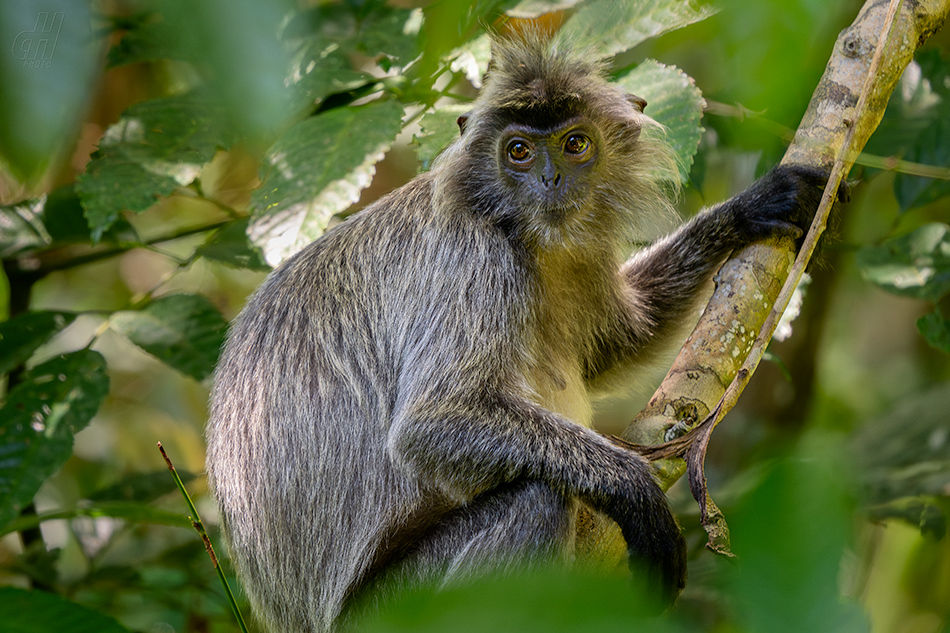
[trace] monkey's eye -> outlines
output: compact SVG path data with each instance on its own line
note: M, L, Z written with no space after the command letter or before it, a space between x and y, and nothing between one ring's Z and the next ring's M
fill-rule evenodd
M508 159L513 163L520 165L530 162L533 157L533 152L531 147L527 142L519 140L515 140L510 142L507 148Z
M570 135L567 139L564 147L566 153L575 157L583 157L588 151L592 144L591 140L585 135L576 133Z

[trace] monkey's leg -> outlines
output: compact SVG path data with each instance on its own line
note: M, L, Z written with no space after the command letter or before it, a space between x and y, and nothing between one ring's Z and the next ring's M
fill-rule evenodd
M530 566L570 558L575 534L576 502L555 492L546 484L532 480L520 480L483 494L468 505L452 512L426 539L408 562L422 578L434 571L442 577L441 586L454 584L488 573L511 573Z
M490 574L511 573L556 561L569 561L573 553L577 501L554 492L547 484L534 480L521 479L482 494L464 506L451 510L392 561L377 577L364 584L359 593L368 595L389 593L389 589L426 585L445 587Z

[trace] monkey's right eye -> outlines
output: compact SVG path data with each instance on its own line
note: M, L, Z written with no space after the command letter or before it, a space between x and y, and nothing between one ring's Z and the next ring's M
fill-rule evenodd
M518 165L524 165L529 162L530 162L533 157L533 152L531 146L524 141L519 140L515 140L508 144L507 151L509 161Z

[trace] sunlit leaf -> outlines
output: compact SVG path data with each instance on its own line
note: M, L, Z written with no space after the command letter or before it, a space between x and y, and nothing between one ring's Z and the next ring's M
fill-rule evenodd
M680 175L682 182L686 182L703 133L701 122L705 101L701 92L692 79L678 68L661 64L653 60L647 60L617 80L617 85L629 92L645 99L648 104L644 112L666 127L665 139L672 145L679 159ZM654 133L649 128L644 130L645 134Z
M177 294L155 299L140 310L116 312L109 321L111 326L141 348L180 372L201 381L211 374L216 363L228 324L220 313L205 297L199 295Z
M247 232L252 242L262 248L267 264L275 266L321 235L333 215L344 210L359 199L360 192L369 185L375 172L375 166L389 148L401 128L402 106L393 101L381 101L364 106L335 109L305 120L289 129L269 150L265 162L261 185L252 196L253 216Z
M560 35L579 47L590 47L605 58L630 49L646 40L705 19L714 14L714 10L705 6L696 6L693 1L671 0L644 0L633 2L619 2L615 0L586 0L560 30Z
M0 587L0 620L4 633L130 633L128 629L112 618L67 600L53 593L45 591L32 591L11 587Z
M886 240L881 245L862 248L856 255L856 260L865 278L883 289L898 295L909 296L936 302L950 291L950 225L931 222L906 235Z
M0 374L8 373L16 367L26 362L37 348L74 321L76 317L75 313L48 311L37 311L24 313L8 321L0 323Z
M108 392L109 384L105 361L96 351L82 350L52 359L26 372L21 382L8 394L0 412L0 525L4 525L14 518L24 506L30 503L42 483L62 466L72 453L73 436L88 424Z

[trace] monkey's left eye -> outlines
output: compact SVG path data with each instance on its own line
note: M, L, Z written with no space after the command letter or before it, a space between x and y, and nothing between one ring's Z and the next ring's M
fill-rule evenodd
M582 157L590 148L592 144L591 140L587 136L580 134L572 134L567 139L564 146L565 152L575 157Z

